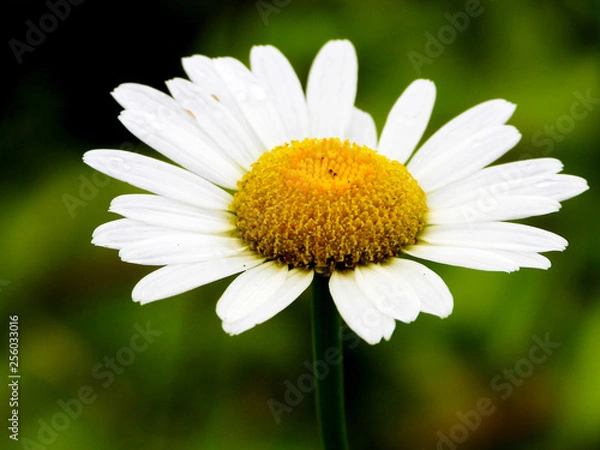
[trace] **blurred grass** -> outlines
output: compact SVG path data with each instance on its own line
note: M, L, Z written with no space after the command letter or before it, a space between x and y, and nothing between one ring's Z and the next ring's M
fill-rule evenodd
M92 229L114 216L106 211L112 197L133 190L113 180L70 214L64 203L65 194L78 196L82 176L91 180L94 172L79 161L84 151L94 147L119 147L126 140L135 142L116 121L116 106L90 103L82 112L103 126L89 126L86 136L72 132L74 113L63 99L57 80L48 77L42 47L25 62L0 126L0 143L3 148L0 279L11 281L0 292L3 315L19 314L21 330L21 436L37 440L40 419L48 421L61 410L56 401L76 397L81 386L90 385L98 396L47 448L248 449L317 449L318 441L310 394L277 425L266 403L270 398L283 401L286 379L294 383L306 370L302 362L311 359L308 306L305 296L274 319L236 338L223 333L213 306L230 279L143 307L130 301L131 288L149 269L120 262L115 252L90 245ZM586 177L593 190L565 204L561 213L526 221L566 236L571 246L565 253L549 255L554 265L548 272L525 270L512 275L478 272L429 264L445 278L455 297L455 312L444 321L426 315L410 325L399 324L391 341L372 347L364 343L348 351L346 366L350 438L354 449L436 448L439 431L447 434L459 422L456 412L472 410L480 398L489 397L497 409L458 447L462 449L592 449L600 447L600 387L598 383L600 343L598 206L598 109L594 109L553 147L550 156L563 160L566 172ZM435 81L439 97L426 136L467 107L498 96L519 104L511 123L523 133L523 140L506 158L513 161L524 155L542 156L545 148L534 145L533 135L569 112L576 92L599 96L598 24L593 2L481 1L484 11L430 64L423 65L421 76ZM304 82L314 55L328 38L350 38L356 46L360 65L358 106L372 114L380 131L391 105L409 82L418 76L407 55L411 51L424 53L426 31L434 35L448 22L443 14L464 11L465 2L364 2L354 1L292 1L264 23L254 4L223 3L219 9L211 9L197 30L191 24L200 7L191 1L149 3L143 8L174 12L163 25L174 34L180 25L172 17L188 16L184 34L192 38L176 45L172 60L193 53L236 56L246 63L251 45L270 43L284 51ZM491 383L494 378L529 354L533 337L547 334L562 345L503 401ZM163 333L105 388L94 374L93 367L129 344L136 325L149 323ZM155 73L124 67L121 82L183 76L182 69L164 74L163 59L155 57ZM83 82L70 88L74 94L111 101L105 87ZM78 38L68 30L91 18L74 17L58 33ZM69 52L64 39L54 47L49 36L48 51ZM153 156L153 151L136 144L136 150ZM110 54L97 56L110 67ZM144 22L129 25L142 33Z

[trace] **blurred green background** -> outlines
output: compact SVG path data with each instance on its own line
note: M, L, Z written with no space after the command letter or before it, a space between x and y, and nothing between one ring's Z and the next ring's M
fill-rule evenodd
M81 162L82 153L91 148L121 148L155 156L117 121L119 108L108 93L118 84L131 80L164 89L163 80L184 75L179 58L195 53L235 57L247 64L251 45L271 43L285 52L304 83L314 55L329 38L350 38L356 47L360 66L357 106L373 114L379 131L394 100L415 77L434 79L439 93L427 136L460 112L484 100L501 97L519 105L511 123L523 133L523 140L503 159L546 156L562 159L566 172L586 177L592 190L566 203L560 213L525 221L565 236L571 244L566 252L549 255L554 266L548 271L525 270L509 275L427 264L444 277L455 297L455 311L446 321L424 315L411 325L398 324L391 341L373 347L363 342L346 350L346 389L350 440L354 449L600 449L600 245L597 236L600 98L599 4L589 1L358 1L265 0L260 2L134 1L74 1L68 15L18 60L9 40L27 41L28 20L35 24L51 9L44 1L9 1L4 4L5 46L2 65L9 82L1 94L0 151L0 300L5 341L9 315L18 314L20 330L20 442L12 442L5 427L0 448L71 449L319 449L311 392L276 420L268 405L270 399L285 403L286 390L308 372L304 364L311 359L309 300L306 294L274 319L235 338L223 333L214 306L230 279L143 307L130 301L131 288L151 268L121 263L116 252L90 245L93 228L115 217L106 211L113 196L134 191L123 183L101 177ZM6 381L0 404L5 425L10 414ZM561 344L544 354L534 348L545 339ZM136 326L156 331L142 347ZM2 344L2 360L8 360L7 344Z

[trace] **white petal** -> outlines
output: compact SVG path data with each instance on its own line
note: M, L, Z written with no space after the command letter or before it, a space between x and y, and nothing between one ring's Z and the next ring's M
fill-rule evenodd
M408 254L420 258L429 260L440 263L462 267L486 271L499 271L510 272L518 270L522 267L531 268L546 269L550 267L550 261L545 257L534 252L487 249L453 246L440 246L424 243L409 247L404 251Z
M265 271L270 278L264 278L259 282L255 276L257 272L264 270L261 265L250 273L241 275L237 278L223 295L217 306L217 312L223 320L223 328L228 334L236 335L270 319L288 306L303 293L310 284L314 275L314 271L296 269L288 270L287 266L276 263L264 263L272 266ZM279 278L282 272L284 277Z
M348 140L359 145L364 145L372 149L376 149L377 141L377 135L375 123L371 115L357 108L354 108L349 128L346 133L346 136Z
M292 66L283 54L273 46L256 46L251 49L250 59L252 71L258 80L271 91L274 103L287 131L287 135L290 140L301 140L309 136L309 127L307 107L301 84Z
M234 238L183 232L172 231L170 235L164 235L129 244L120 249L119 255L123 261L137 264L150 265L185 264L193 263L239 255L245 252L249 254L251 253L240 239Z
M532 252L563 251L567 245L567 240L553 233L534 227L515 223L493 222L491 223L476 223L468 225L428 225L419 236L419 240L432 245L504 250L516 252Z
M173 233L171 229L162 228L128 219L121 219L109 222L101 225L94 230L92 242L95 245L118 250L131 243L145 240L151 238Z
M218 233L235 229L234 216L226 211L207 210L184 204L166 197L143 194L130 194L116 197L111 203L110 211L134 220L158 226L187 231L192 231L204 233Z
M390 316L397 320L407 323L414 321L417 317L421 309L421 301L418 295L406 281L401 270L394 270L395 266L392 264L378 265L380 264L372 264L354 268L356 282L359 287L374 305L382 314Z
M330 278L329 287L332 297L341 316L349 327L359 336L367 342L373 345L379 343L382 338L389 339L395 327L395 322L394 318L379 311L368 297L359 287L356 280L356 271L348 271L344 272L334 271Z
M174 79L166 82L170 92L180 105L190 113L206 136L210 136L216 147L247 170L266 149L253 134L249 134L230 111L209 93L188 80L180 79Z
M222 78L215 68L214 60L202 55L195 55L191 57L183 58L182 62L185 70L190 79L194 82L203 93L203 98L208 105L215 109L215 113L218 120L225 110L231 114L239 125L245 130L246 134L252 138L253 142L263 145L255 134L238 105L238 102L225 84Z
M219 300L216 306L217 315L223 320L232 321L238 320L248 314L253 308L257 301L261 302L266 298L270 298L284 284L288 274L288 267L275 261L269 261L253 269L246 272L234 280L228 287Z
M141 279L134 288L132 295L134 301L144 304L180 294L220 279L249 269L264 262L264 258L257 255L246 255L201 262L193 264L171 265L160 268Z
M518 187L514 190L514 194L519 195L541 195L561 202L576 196L589 189L586 180L577 176L562 174L557 174L547 178L539 180L534 183Z
M399 258L390 258L387 262L382 265L394 274L398 279L397 283L406 283L416 292L421 302L421 311L444 318L451 314L453 307L453 298L446 284L439 275L420 263L411 260Z
M427 140L423 145L413 156L410 163L415 170L419 170L422 166L444 154L448 148L468 139L473 135L486 128L493 127L504 124L510 117L517 106L502 99L497 99L482 103L464 112L446 124Z
M193 205L205 208L226 210L233 199L231 195L204 179L183 169L161 161L130 152L115 150L93 150L85 153L83 157L84 162L95 169L108 175L142 189Z
M519 269L519 265L512 259L495 250L486 250L471 248L417 244L404 249L404 252L415 257L445 264L469 268L486 271L498 271L511 272Z
M245 171L235 162L226 155L215 145L210 143L209 139L196 124L185 123L179 120L167 121L150 112L133 110L123 110L118 118L130 132L148 145L187 169L216 184L226 188L235 189L237 181L244 175Z
M419 79L415 81L408 86L393 106L388 116L379 141L379 152L391 159L396 160L404 164L410 156L423 135L431 115L435 100L436 92L434 83L428 80Z
M486 222L506 220L513 220L547 214L558 211L561 206L558 201L540 196L505 196L495 197L483 192L479 192L480 197L450 208L430 209L427 219L428 224L462 224L480 222Z
M235 188L235 182L242 176L240 170L230 158L218 149L210 137L199 128L197 123L192 116L173 99L164 93L147 86L131 83L119 85L112 93L115 98L126 110L122 112L118 119L138 138L175 162L213 182L226 187Z
M551 267L551 263L549 259L544 256L537 253L527 252L507 252L500 251L498 253L512 260L521 267L526 268L534 268L541 269L545 270Z
M481 131L451 147L447 147L443 153L439 153L430 161L414 167L411 161L407 166L412 175L417 179L420 186L426 193L445 186L451 183L464 178L476 172L494 161L516 145L522 136L515 127L504 125L500 126L487 128Z
M246 120L264 144L269 150L290 140L279 113L273 102L272 94L260 83L249 69L236 59L227 57L214 59L214 66L235 99Z
M485 168L464 179L427 194L427 200L429 211L428 223L457 223L480 222L498 220L511 220L551 213L560 210L560 201L573 197L588 189L587 183L584 179L569 175L557 174L562 168L561 162L550 157L503 164Z
M355 49L349 41L342 40L328 42L318 53L311 67L308 78L306 95L312 136L318 138L334 137L345 138L344 134L351 120L357 88L358 66Z
M513 195L517 190L528 189L539 181L548 179L562 170L563 166L559 160L551 158L536 159L512 162L485 168L464 179L427 194L427 202L429 209L444 208L464 204L483 197L495 198ZM543 190L531 190L529 195L543 196Z
M170 96L158 90L151 87L135 83L125 83L115 88L111 94L115 99L123 108L131 110L142 111L155 114L156 120L166 122L168 121L179 120L184 123L193 124L191 117L182 109L177 104Z

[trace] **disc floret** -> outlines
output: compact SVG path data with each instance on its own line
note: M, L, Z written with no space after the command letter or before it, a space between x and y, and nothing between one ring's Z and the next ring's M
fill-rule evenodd
M357 264L376 263L400 254L403 247L416 244L418 234L424 227L427 210L425 194L405 166L384 156L369 148L335 138L297 140L281 145L262 155L240 181L231 208L236 215L236 225L243 239L253 250L270 259L275 259L294 267L309 267L328 276L335 270L353 269Z

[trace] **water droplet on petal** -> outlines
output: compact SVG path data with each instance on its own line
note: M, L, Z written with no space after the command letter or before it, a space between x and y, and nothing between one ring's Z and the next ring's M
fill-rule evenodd
M121 172L129 171L131 168L122 157L113 157L109 159L108 164L111 170Z
M242 102L246 100L247 99L247 95L245 91L239 91L236 93L236 97L238 101Z
M264 101L266 98L266 93L265 89L258 85L251 85L250 84L249 89L252 95L259 101Z

